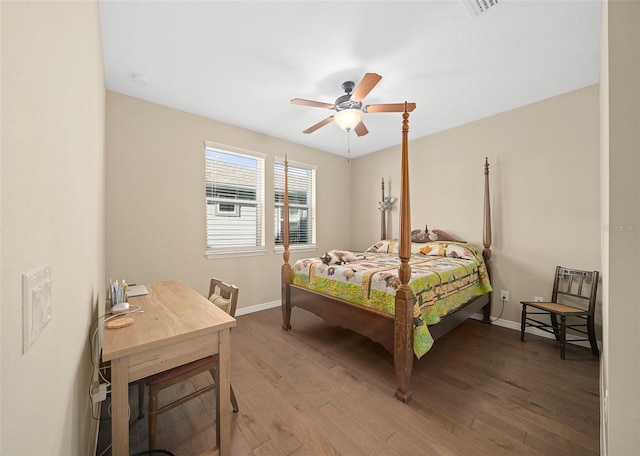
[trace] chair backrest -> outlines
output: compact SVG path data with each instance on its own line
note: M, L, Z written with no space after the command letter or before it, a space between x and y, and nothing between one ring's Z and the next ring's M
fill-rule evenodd
M234 285L230 285L221 280L213 277L210 282L209 296L209 300L227 311L231 316L235 318L239 289Z
M557 266L555 276L552 297L552 302L564 304L582 308L588 311L591 316L595 310L599 275L599 271L587 271Z

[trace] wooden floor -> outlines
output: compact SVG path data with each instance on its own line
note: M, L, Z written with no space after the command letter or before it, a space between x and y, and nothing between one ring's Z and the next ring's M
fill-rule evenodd
M310 313L294 308L292 318L293 331L282 332L280 308L238 317L238 326L231 331L232 362L232 382L241 410L232 416L232 455L452 455L599 455L599 363L589 350L574 346L568 347L566 360L560 360L558 346L551 340L528 335L525 343L520 343L519 332L470 320L438 341L430 352L415 362L412 382L413 400L406 405L394 398L395 384L392 358L381 346L347 330L330 327ZM208 393L160 416L157 446L178 455L196 455L215 444L213 393ZM131 426L131 455L147 449L147 419L138 421L137 388L130 388ZM192 381L164 392L171 396L181 394L210 381L206 373ZM98 456L108 444L110 421L102 421Z

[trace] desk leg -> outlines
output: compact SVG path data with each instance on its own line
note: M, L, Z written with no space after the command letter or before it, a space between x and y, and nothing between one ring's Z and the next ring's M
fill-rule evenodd
M111 377L112 385L111 393L112 437L112 456L129 456L129 430L128 403L128 358L125 358L111 360Z
M220 456L230 456L231 430L230 384L230 329L219 330L218 345L218 365L216 379L216 442Z

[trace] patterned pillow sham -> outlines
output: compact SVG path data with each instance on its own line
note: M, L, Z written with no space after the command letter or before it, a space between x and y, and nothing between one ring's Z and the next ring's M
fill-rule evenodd
M399 240L395 239L391 239L389 240L382 240L377 242L364 251L366 252L385 253L399 253ZM416 254L420 253L421 249L426 244L420 243L411 243L411 253Z
M382 240L375 243L365 250L365 252L382 253L389 253L390 248L395 248L394 244L397 244L397 240Z
M432 241L421 245L420 253L431 256L444 256L448 257L468 259L472 260L476 259L478 252L474 252L472 247L466 244L462 243L443 241Z

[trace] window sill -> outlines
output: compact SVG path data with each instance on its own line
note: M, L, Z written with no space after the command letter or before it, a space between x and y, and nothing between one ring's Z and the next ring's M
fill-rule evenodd
M301 245L297 246L290 245L289 247L289 251L292 252L313 252L317 251L317 246L315 245ZM278 254L282 254L284 251L284 247L280 245L279 245L274 248L274 253Z
M211 251L207 251L204 255L209 259L216 259L235 258L242 257L261 256L265 255L266 251L267 250L262 249L258 250L231 250Z

